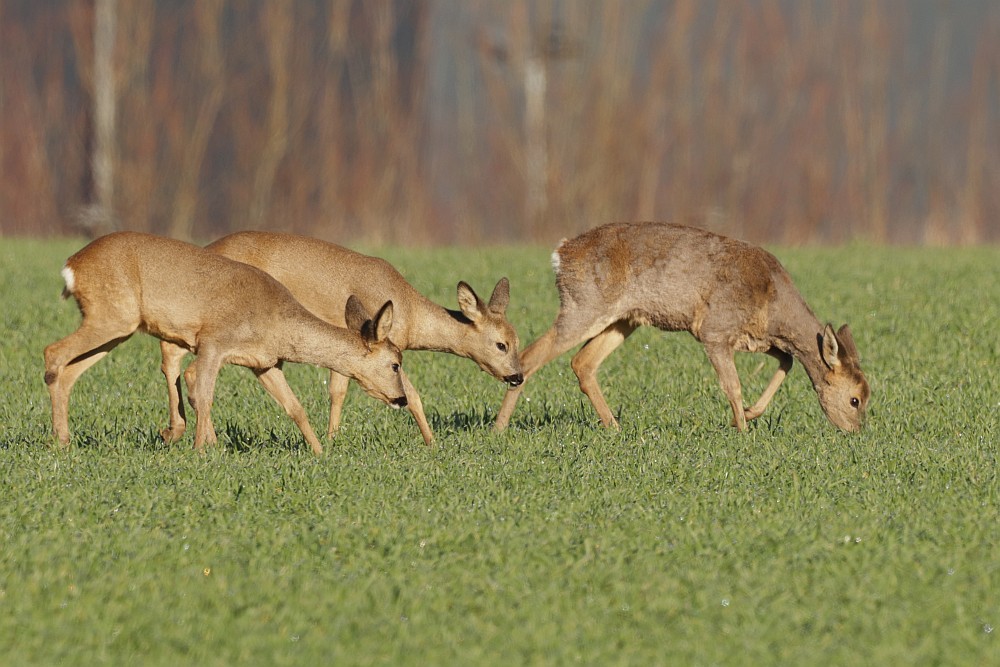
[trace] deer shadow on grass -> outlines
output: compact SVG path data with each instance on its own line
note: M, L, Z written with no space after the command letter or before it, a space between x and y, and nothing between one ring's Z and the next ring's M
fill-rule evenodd
M512 420L511 424L524 431L534 431L561 425L572 427L582 426L600 428L599 421L589 406L581 400L575 405L556 406L543 398ZM494 408L484 407L452 412L447 416L433 410L427 415L435 432L447 433L484 431L491 432L497 413ZM618 413L621 417L621 408Z
M73 449L89 451L114 450L145 452L163 451L172 448L170 444L164 442L158 430L154 426L142 427L136 426L120 427L116 419L110 423L104 424L91 423L81 425L75 428L70 445Z
M651 414L619 406L614 414L621 426L618 430L602 427L599 417L585 400L581 399L574 404L556 405L542 398L512 419L511 425L521 432L529 433L553 428L578 429L591 429L596 432L621 433L625 434L652 428L683 433L689 431L717 431L728 432L731 426L728 420L718 419L716 414L703 415L696 411L682 409L669 414ZM484 407L444 415L435 411L427 415L435 431L442 434L464 432L491 431L496 415L496 409ZM776 435L785 432L785 408L779 408L748 424L748 429Z
M242 454L267 450L290 452L302 451L309 452L309 446L298 433L285 435L277 433L273 428L265 430L251 429L237 422L226 421L219 434L218 446L229 452Z

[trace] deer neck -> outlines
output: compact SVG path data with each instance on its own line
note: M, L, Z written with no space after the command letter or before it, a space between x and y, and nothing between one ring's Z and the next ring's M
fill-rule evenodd
M799 298L798 306L790 309L786 308L783 313L785 321L782 332L776 343L777 347L790 354L802 364L814 387L824 382L827 368L820 355L820 340L824 327L804 302Z
M331 369L336 368L340 373L353 377L357 359L363 357L366 351L365 346L357 334L346 329L332 325L312 316L301 325L281 334L282 359L294 363L305 363Z
M468 357L466 341L471 325L470 321L459 311L449 310L426 299L422 299L408 312L408 324L405 334L405 349L442 352Z

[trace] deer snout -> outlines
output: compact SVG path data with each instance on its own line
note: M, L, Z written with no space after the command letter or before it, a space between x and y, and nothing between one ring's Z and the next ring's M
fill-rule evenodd
M509 386L514 387L521 385L524 381L523 374L518 373L516 374L512 374L504 377L504 380Z
M401 396L392 400L391 400L390 404L395 408L402 408L407 406L408 402L406 396Z

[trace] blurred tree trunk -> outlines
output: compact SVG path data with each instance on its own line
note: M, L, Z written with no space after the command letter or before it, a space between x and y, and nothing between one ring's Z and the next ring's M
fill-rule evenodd
M344 175L342 165L345 143L342 133L343 119L340 75L346 66L351 0L330 0L327 30L327 45L328 72L319 102L321 117L318 127L318 138L321 146L320 173L318 187L320 207L308 231L317 235L328 235L331 239L344 235L346 230L347 206L342 195Z
M271 82L271 93L268 107L265 142L256 169L248 222L250 229L261 229L267 222L277 170L287 151L289 120L289 64L294 4L286 2L273 2L266 5L264 11L264 37Z
M196 27L200 49L200 56L198 62L199 74L205 88L192 131L184 149L170 227L171 237L189 240L192 238L198 198L199 178L210 137L223 100L225 88L224 67L224 58L220 42L219 19L225 0L201 0L194 9Z
M116 145L116 88L114 64L114 57L116 36L117 0L96 0L93 37L94 43L93 96L93 140L91 160L93 187L86 217L83 221L85 227L93 233L101 233L115 227L114 216L114 188Z
M5 117L5 103L4 76L0 75L0 118ZM5 176L4 141L0 140L0 183L5 183ZM0 190L0 236L4 235L4 199L2 190ZM0 0L0 34L2 34L3 19L3 0Z
M986 235L983 210L985 183L984 175L987 166L988 146L981 138L989 136L989 112L990 63L1000 61L993 39L981 39L977 45L972 65L967 147L964 167L965 181L961 196L961 202L966 219L958 222L960 229L958 241L967 245L982 242Z
M119 43L117 72L118 90L117 152L115 188L117 213L129 230L150 231L157 198L154 194L161 189L159 179L159 123L149 122L158 111L153 100L150 59L155 34L158 28L155 0L130 0L126 9L118 13L117 22Z

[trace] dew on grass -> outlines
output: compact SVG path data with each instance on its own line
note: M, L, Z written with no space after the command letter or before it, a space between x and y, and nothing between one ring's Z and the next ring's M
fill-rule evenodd
M730 606L730 600L726 598L723 598L721 602L722 607L726 607Z
M987 634L991 634L992 633L994 628L991 624L987 623L983 625L983 632Z

